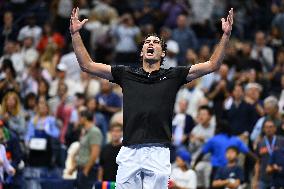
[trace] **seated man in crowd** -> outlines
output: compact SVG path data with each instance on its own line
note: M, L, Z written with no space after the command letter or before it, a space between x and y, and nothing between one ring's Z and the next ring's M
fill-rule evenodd
M241 167L237 165L239 151L236 147L232 146L231 146L227 148L226 153L226 158L228 162L226 166L218 169L212 184L213 188L226 189L236 189L240 186L242 181L244 180L244 176L243 171Z

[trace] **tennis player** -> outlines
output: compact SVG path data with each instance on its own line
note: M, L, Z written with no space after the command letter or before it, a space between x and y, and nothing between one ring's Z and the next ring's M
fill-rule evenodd
M73 47L78 61L82 71L108 80L121 86L123 91L123 145L116 159L118 166L116 181L116 189L166 189L167 187L171 170L169 145L171 141L172 120L174 105L176 94L182 85L202 76L215 71L219 69L224 57L226 47L229 41L233 22L233 9L230 10L227 18L221 18L223 35L209 60L205 62L186 67L178 67L166 69L162 69L161 65L167 52L165 42L158 36L152 34L145 38L140 54L142 62L142 67L136 68L98 63L92 60L82 41L79 31L88 19L78 20L79 8L73 9L70 21L70 31L72 38Z

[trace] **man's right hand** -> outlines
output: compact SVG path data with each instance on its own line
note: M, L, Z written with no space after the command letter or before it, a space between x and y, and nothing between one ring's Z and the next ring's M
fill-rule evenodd
M70 22L70 31L71 35L73 35L78 32L79 32L79 31L82 27L88 20L89 19L84 19L83 21L79 21L78 14L79 16L79 8L77 7L78 8L73 8L71 15Z

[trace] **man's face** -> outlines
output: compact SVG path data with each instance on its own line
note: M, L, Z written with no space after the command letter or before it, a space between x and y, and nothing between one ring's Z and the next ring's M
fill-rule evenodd
M111 140L116 142L120 140L122 137L122 128L120 127L113 127L110 132L111 136Z
M226 157L229 162L231 162L235 160L236 160L237 156L237 155L236 151L232 149L228 149L226 153Z
M157 37L153 36L149 36L151 37L146 38L145 42L144 42L140 56L142 56L144 62L145 61L150 63L152 62L157 63L155 62L161 61L161 57L163 57L165 56L165 52L162 51L161 40Z
M273 136L276 132L276 127L272 121L266 121L264 125L264 132L266 136Z
M233 91L233 96L235 100L240 100L243 96L244 92L243 94L243 90L241 86L235 86L234 90Z
M210 122L211 118L211 116L207 110L203 109L199 110L197 118L198 119L198 123L202 125L206 125Z

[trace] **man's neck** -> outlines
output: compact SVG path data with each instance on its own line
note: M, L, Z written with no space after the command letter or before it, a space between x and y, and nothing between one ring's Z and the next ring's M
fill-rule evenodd
M93 127L93 126L92 122L87 122L84 127L87 131L91 128Z
M204 128L208 128L210 126L210 122L206 123L202 124L202 125Z
M119 141L113 141L111 142L112 146L117 146L121 144L121 142Z
M234 161L230 162L228 162L228 167L232 167L236 165L236 162Z
M151 64L152 63L147 63L145 60L143 63L143 67L144 71L149 72L147 73L151 73L152 72L160 69L160 62L159 61L155 63Z
M266 136L269 141L273 139L274 136L277 136L275 134L273 135L266 135Z

